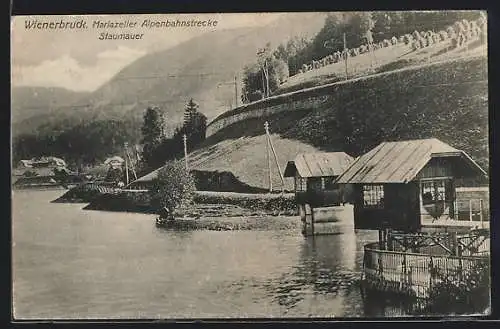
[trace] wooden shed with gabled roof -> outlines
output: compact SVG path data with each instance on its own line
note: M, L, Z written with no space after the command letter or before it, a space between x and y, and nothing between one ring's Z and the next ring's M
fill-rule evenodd
M332 194L339 194L334 198L339 200L333 203L340 203L344 193L343 188L334 182L338 176L344 172L355 159L344 152L318 152L314 153L306 153L297 155L294 160L288 162L284 172L284 177L294 177L294 189L299 200L305 193L314 194L310 197L318 199L321 195Z
M335 182L339 184L353 184L354 215L355 227L359 229L373 229L378 230L388 228L406 231L415 231L420 229L425 221L446 220L456 221L456 211L455 202L456 198L455 179L476 177L487 175L484 170L464 152L453 147L435 138L415 140L384 142L365 154L356 159L348 169Z

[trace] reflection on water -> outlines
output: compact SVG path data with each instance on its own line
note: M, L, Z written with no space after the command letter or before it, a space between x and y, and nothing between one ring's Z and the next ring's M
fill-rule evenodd
M285 231L236 231L232 232L194 231L187 232L166 230L155 227L153 215L84 211L81 204L53 204L48 202L60 195L62 191L16 191L13 197L13 243L14 305L16 318L33 319L109 318L262 317L357 317L369 315L362 300L358 285L362 263L363 244L377 239L376 232L356 232L349 226L341 227L342 234L304 238L299 230ZM376 316L383 315L386 310L374 311Z

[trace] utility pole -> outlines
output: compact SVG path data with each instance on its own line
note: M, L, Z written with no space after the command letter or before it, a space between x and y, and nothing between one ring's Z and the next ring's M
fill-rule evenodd
M348 80L348 54L346 42L346 34L344 31L343 36L344 50L345 60L345 64L346 80Z
M238 88L237 81L237 77L235 74L234 79L235 95L235 107L238 107Z
M266 138L267 142L266 146L267 152L268 168L269 180L269 193L272 193L272 176L271 165L270 146L270 142L268 137L268 133L269 125L267 121L264 123L264 127L266 132Z
M127 157L125 154L125 163L126 179L126 185L130 184L129 183L129 180L128 165ZM127 149L128 144L126 141L124 144L125 152Z
M269 79L269 73L268 69L267 58L264 58L265 78L266 76L266 88L267 96L265 97L269 97L270 96Z
M259 49L259 51L257 53L258 56L262 58L263 57L264 62L261 67L262 67L263 87L264 96L267 98L270 94L269 89L269 80L267 66L267 59L268 58L261 56L265 54L265 49Z
M284 188L285 186L283 174L280 167L276 152L272 143L271 137L269 131L269 125L267 121L266 120L265 125L266 135L268 140L268 144L270 147L274 157L275 162L278 168L278 173L279 171L280 178L282 185L282 192L284 192Z
M224 83L220 83L217 85L217 89L219 86L226 85L234 85L235 101L235 107L238 107L238 88L237 77L235 74L234 79L234 81L232 82ZM232 109L232 107L229 108Z
M187 172L188 170L188 162L187 145L187 138L186 134L183 134L184 151L185 161L185 166Z
M135 170L135 166L133 162L129 152L128 149L128 143L125 143L125 147L126 155L129 161L130 161L130 165L135 179L137 180L137 174Z

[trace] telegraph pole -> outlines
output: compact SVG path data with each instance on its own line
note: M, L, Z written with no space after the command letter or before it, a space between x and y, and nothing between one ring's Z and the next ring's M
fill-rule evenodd
M238 88L237 81L237 77L235 74L234 79L235 95L235 107L238 107Z
M267 95L266 98L270 96L269 83L269 73L268 69L267 58L264 58L265 78L266 76L266 91Z
M348 55L346 41L346 34L344 31L343 36L344 49L345 61L345 69L346 75L345 77L347 81L348 79Z
M125 156L125 163L126 179L126 185L130 184L129 183L129 179L128 166L128 162L126 154ZM125 152L128 153L126 152L128 144L126 141L124 144Z
M268 144L270 147L274 157L275 162L277 166L280 177L280 178L282 185L282 192L284 192L284 188L285 186L283 174L280 167L276 152L272 143L271 137L269 131L269 125L267 121L266 120L265 125L266 135L268 140Z
M237 77L235 74L233 82L221 83L220 82L217 86L217 89L219 86L226 85L234 85L235 101L235 107L238 107L238 88ZM229 108L232 109L232 107Z
M130 162L130 165L135 179L137 179L137 175L136 173L134 164L128 150L128 143L125 143L125 149L127 158Z
M187 172L188 170L188 161L187 144L187 138L186 134L183 134L184 151L185 161L185 166Z
M270 146L270 142L268 137L269 125L267 121L264 123L264 127L266 132L266 136L267 144L266 143L268 165L269 183L269 193L272 193L272 176L271 165Z
M267 57L266 59L264 55L263 60L264 58L264 63L260 65L262 65L262 74L263 80L262 78L263 86L263 90L265 98L267 98L270 93L269 92L269 81L267 67ZM260 57L265 54L265 49L259 49L258 53L256 54Z

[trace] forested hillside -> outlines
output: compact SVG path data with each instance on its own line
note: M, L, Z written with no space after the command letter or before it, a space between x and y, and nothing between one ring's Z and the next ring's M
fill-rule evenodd
M405 69L337 84L330 89L331 100L322 107L242 121L225 128L206 140L205 146L191 155L195 160L199 154L214 154L201 163L193 163L198 170L222 170L231 172L244 183L257 187L267 188L266 140L263 127L264 121L269 121L281 169L299 153L318 151L343 151L353 156L359 156L384 141L427 138L437 138L457 148L465 151L487 171L489 164L488 137L488 107L487 60L485 56L481 56ZM272 177L274 186L279 187L281 183L277 168L273 163ZM288 189L292 182L287 181Z

